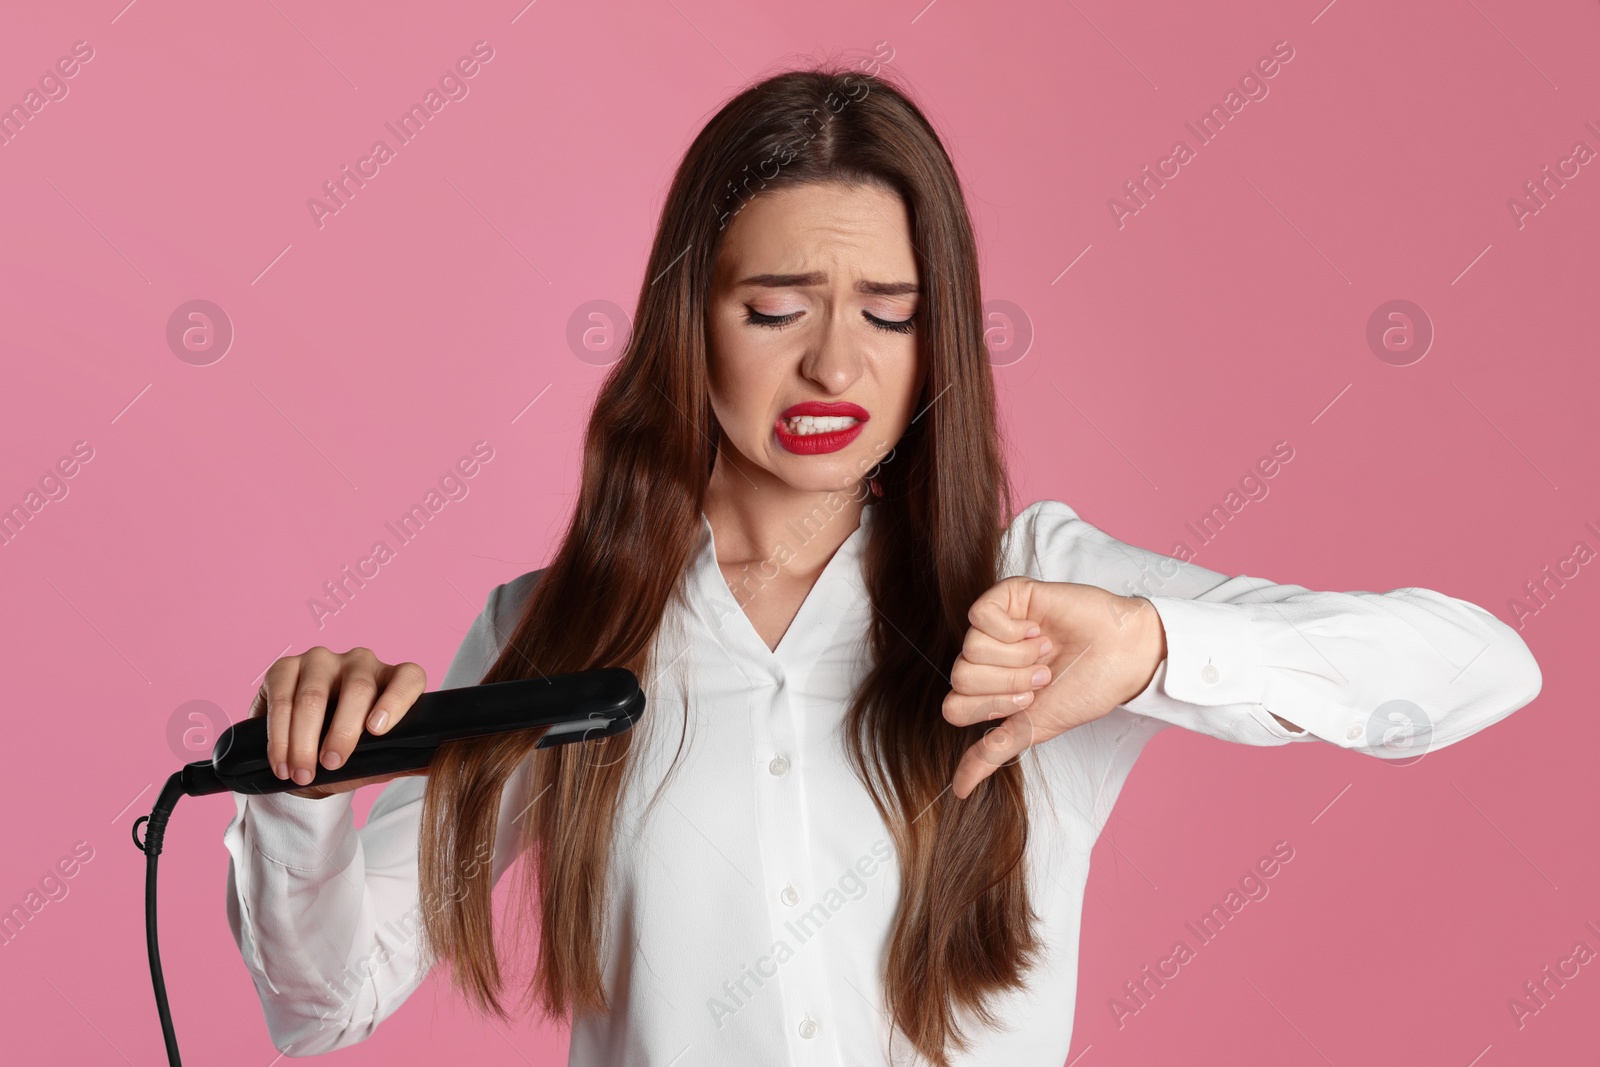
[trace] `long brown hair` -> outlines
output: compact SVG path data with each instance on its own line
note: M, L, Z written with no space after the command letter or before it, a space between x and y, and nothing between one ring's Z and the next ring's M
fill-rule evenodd
M917 417L876 472L882 494L863 561L873 612L868 639L872 665L847 712L848 757L893 835L903 875L885 977L887 1008L898 1030L931 1062L945 1067L949 1047L968 1048L957 1011L993 1026L991 997L1018 986L1040 951L1023 865L1028 826L1020 764L1003 766L964 801L947 789L962 754L985 730L948 724L940 711L974 600L996 581L1000 540L1012 510L984 341L976 243L956 172L930 122L889 77L831 63L772 76L736 95L710 120L689 147L667 194L624 354L606 377L588 423L578 501L563 539L484 682L621 665L648 679L653 640L701 533L701 505L721 435L708 398L706 303L721 236L744 202L766 190L803 182L869 183L899 193L908 208L922 291L916 329L927 374ZM490 879L458 877L495 835L501 789L523 760L532 760L522 833L530 853L520 900L540 910L537 962L525 993L552 1016L608 1011L600 959L613 824L636 730L616 737L535 750L529 734L453 742L435 758L425 794L419 864L427 946L475 1006L505 1018L501 956L494 945Z

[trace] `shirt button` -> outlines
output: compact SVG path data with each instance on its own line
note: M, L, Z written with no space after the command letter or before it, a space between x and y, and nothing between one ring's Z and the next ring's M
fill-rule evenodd
M784 903L791 906L797 904L800 898L796 889L792 885L784 888L781 894L781 898Z
M774 776L781 776L785 774L789 768L789 761L781 756L777 756L770 761L768 767L770 773Z
M1347 730L1347 739L1354 740L1360 738L1364 730L1363 726L1359 724L1355 724L1350 726Z
M801 1037L807 1039L814 1037L818 1029L818 1023L808 1016L799 1025L798 1030Z
M1219 676L1219 672L1214 665L1207 663L1201 670L1200 674L1202 681L1208 684L1212 684L1218 681Z

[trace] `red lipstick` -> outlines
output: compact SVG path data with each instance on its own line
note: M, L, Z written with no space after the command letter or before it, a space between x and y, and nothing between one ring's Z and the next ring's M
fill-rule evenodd
M782 412L774 424L774 432L781 446L790 453L801 455L827 454L843 449L859 436L871 415L863 408L850 402L830 402L808 401L793 405ZM790 432L785 423L790 418L807 415L835 417L846 416L857 420L853 425L840 430L816 433L798 434Z

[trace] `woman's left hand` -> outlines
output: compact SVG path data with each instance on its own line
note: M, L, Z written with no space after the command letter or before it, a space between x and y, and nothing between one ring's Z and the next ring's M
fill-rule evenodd
M943 701L943 716L958 727L997 719L996 725L964 754L951 785L956 795L964 799L984 779L1029 747L1102 716L1142 692L1166 654L1165 632L1154 606L1144 597L1123 597L1092 585L1043 581L1017 576L1005 578L985 592L969 610L970 629L951 672L952 690Z

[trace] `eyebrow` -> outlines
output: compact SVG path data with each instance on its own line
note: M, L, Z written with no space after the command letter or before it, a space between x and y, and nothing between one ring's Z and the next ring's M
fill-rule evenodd
M768 288L790 288L823 285L828 278L821 271L801 274L760 274L748 277L735 284L740 287L753 286ZM854 289L858 292L867 295L889 296L914 295L919 292L918 286L911 282L879 282L863 280L856 282Z

